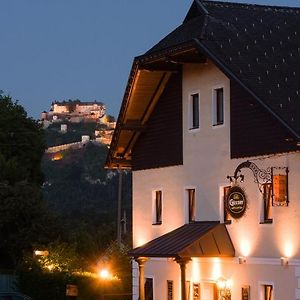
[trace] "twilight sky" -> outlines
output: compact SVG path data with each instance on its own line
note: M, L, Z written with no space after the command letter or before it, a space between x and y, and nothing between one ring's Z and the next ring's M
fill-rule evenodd
M0 19L0 89L24 106L30 116L38 119L42 110L49 110L52 101L57 100L79 99L83 101L101 101L106 103L108 113L117 116L134 56L142 54L167 34L181 24L193 0L42 0L1 0ZM300 0L232 0L226 2L236 2L300 7Z

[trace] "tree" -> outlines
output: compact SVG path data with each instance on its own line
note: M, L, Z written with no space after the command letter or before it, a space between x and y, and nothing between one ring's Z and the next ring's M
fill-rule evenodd
M46 242L49 235L50 218L40 190L40 186L43 180L40 164L45 148L42 128L36 121L28 117L23 107L16 102L12 101L11 97L0 94L0 241L1 239L0 249L1 257L9 257L11 263L11 267L16 267L22 257L23 252L32 248L33 244ZM0 257L0 268L3 263Z
M0 95L0 178L0 182L7 181L10 185L20 181L26 181L32 184L41 184L43 181L43 176L40 168L41 160L45 150L44 134L42 129L38 122L28 117L26 112L23 107L16 102L13 102L11 96Z

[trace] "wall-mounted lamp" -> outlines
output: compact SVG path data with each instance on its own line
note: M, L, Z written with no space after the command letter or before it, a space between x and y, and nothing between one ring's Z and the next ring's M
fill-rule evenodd
M287 266L289 262L288 263L288 258L286 257L281 257L280 259L282 267L283 266Z
M219 278L217 281L217 285L218 289L219 297L220 300L231 300L231 285L230 281L225 279L226 278Z
M246 262L246 257L242 256L239 256L238 259L239 264L245 264Z

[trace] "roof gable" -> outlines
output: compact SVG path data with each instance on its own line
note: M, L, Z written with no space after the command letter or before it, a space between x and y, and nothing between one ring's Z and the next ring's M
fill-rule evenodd
M300 83L300 8L295 8L253 5L234 3L195 0L192 5L183 23L143 55L135 58L129 78L108 157L106 166L113 167L131 167L131 150L139 136L139 130L144 128L158 100L170 77L172 72L177 72L183 63L202 63L209 59L225 73L232 81L237 83L250 95L255 99L262 109L271 114L288 132L289 138L294 145L300 146ZM139 99L137 91L143 92L145 88L149 94L154 93L152 99ZM153 77L151 81L144 81L148 76ZM140 113L136 113L135 107L140 107ZM159 85L150 83L159 81ZM133 127L131 121L138 125ZM295 151L293 146L289 151Z
M241 83L273 114L298 138L300 137L300 40L300 8L277 7L208 1L200 1L196 0L192 5L183 24L172 32L145 54L149 55L175 45L192 41L228 75L233 75Z

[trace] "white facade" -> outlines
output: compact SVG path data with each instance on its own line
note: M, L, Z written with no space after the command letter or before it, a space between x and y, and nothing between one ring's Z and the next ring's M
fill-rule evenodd
M138 171L133 171L133 248L140 246L187 223L187 189L193 188L196 192L196 221L217 221L224 222L223 187L230 185L227 175L232 175L239 164L247 160L254 162L261 169L272 167L285 167L289 169L288 182L289 206L271 206L273 222L269 224L261 224L263 219L263 204L262 195L250 169L243 169L244 182L240 184L245 190L248 202L246 213L241 219L233 220L226 226L236 251L236 258L193 258L187 266L187 279L190 283L190 293L188 299L192 299L192 283L200 283L201 299L214 300L214 285L218 279L222 277L231 282L232 299L242 299L242 286L250 286L250 300L264 300L263 289L265 285L273 285L273 300L285 300L300 299L300 203L299 199L300 191L300 153L292 153L237 159L230 159L230 81L212 62L199 65L183 65L182 93L183 105L183 165ZM172 280L174 287L174 300L180 300L180 268L176 262L165 258L149 258L145 265L145 278L153 278L154 300L167 299L167 280ZM213 107L214 89L223 88L224 94L224 123L214 127ZM162 190L162 225L153 225L153 193L158 190ZM199 93L199 128L190 129L190 96ZM133 299L138 300L138 287L137 264L133 262ZM282 257L287 258L288 264L282 264Z

